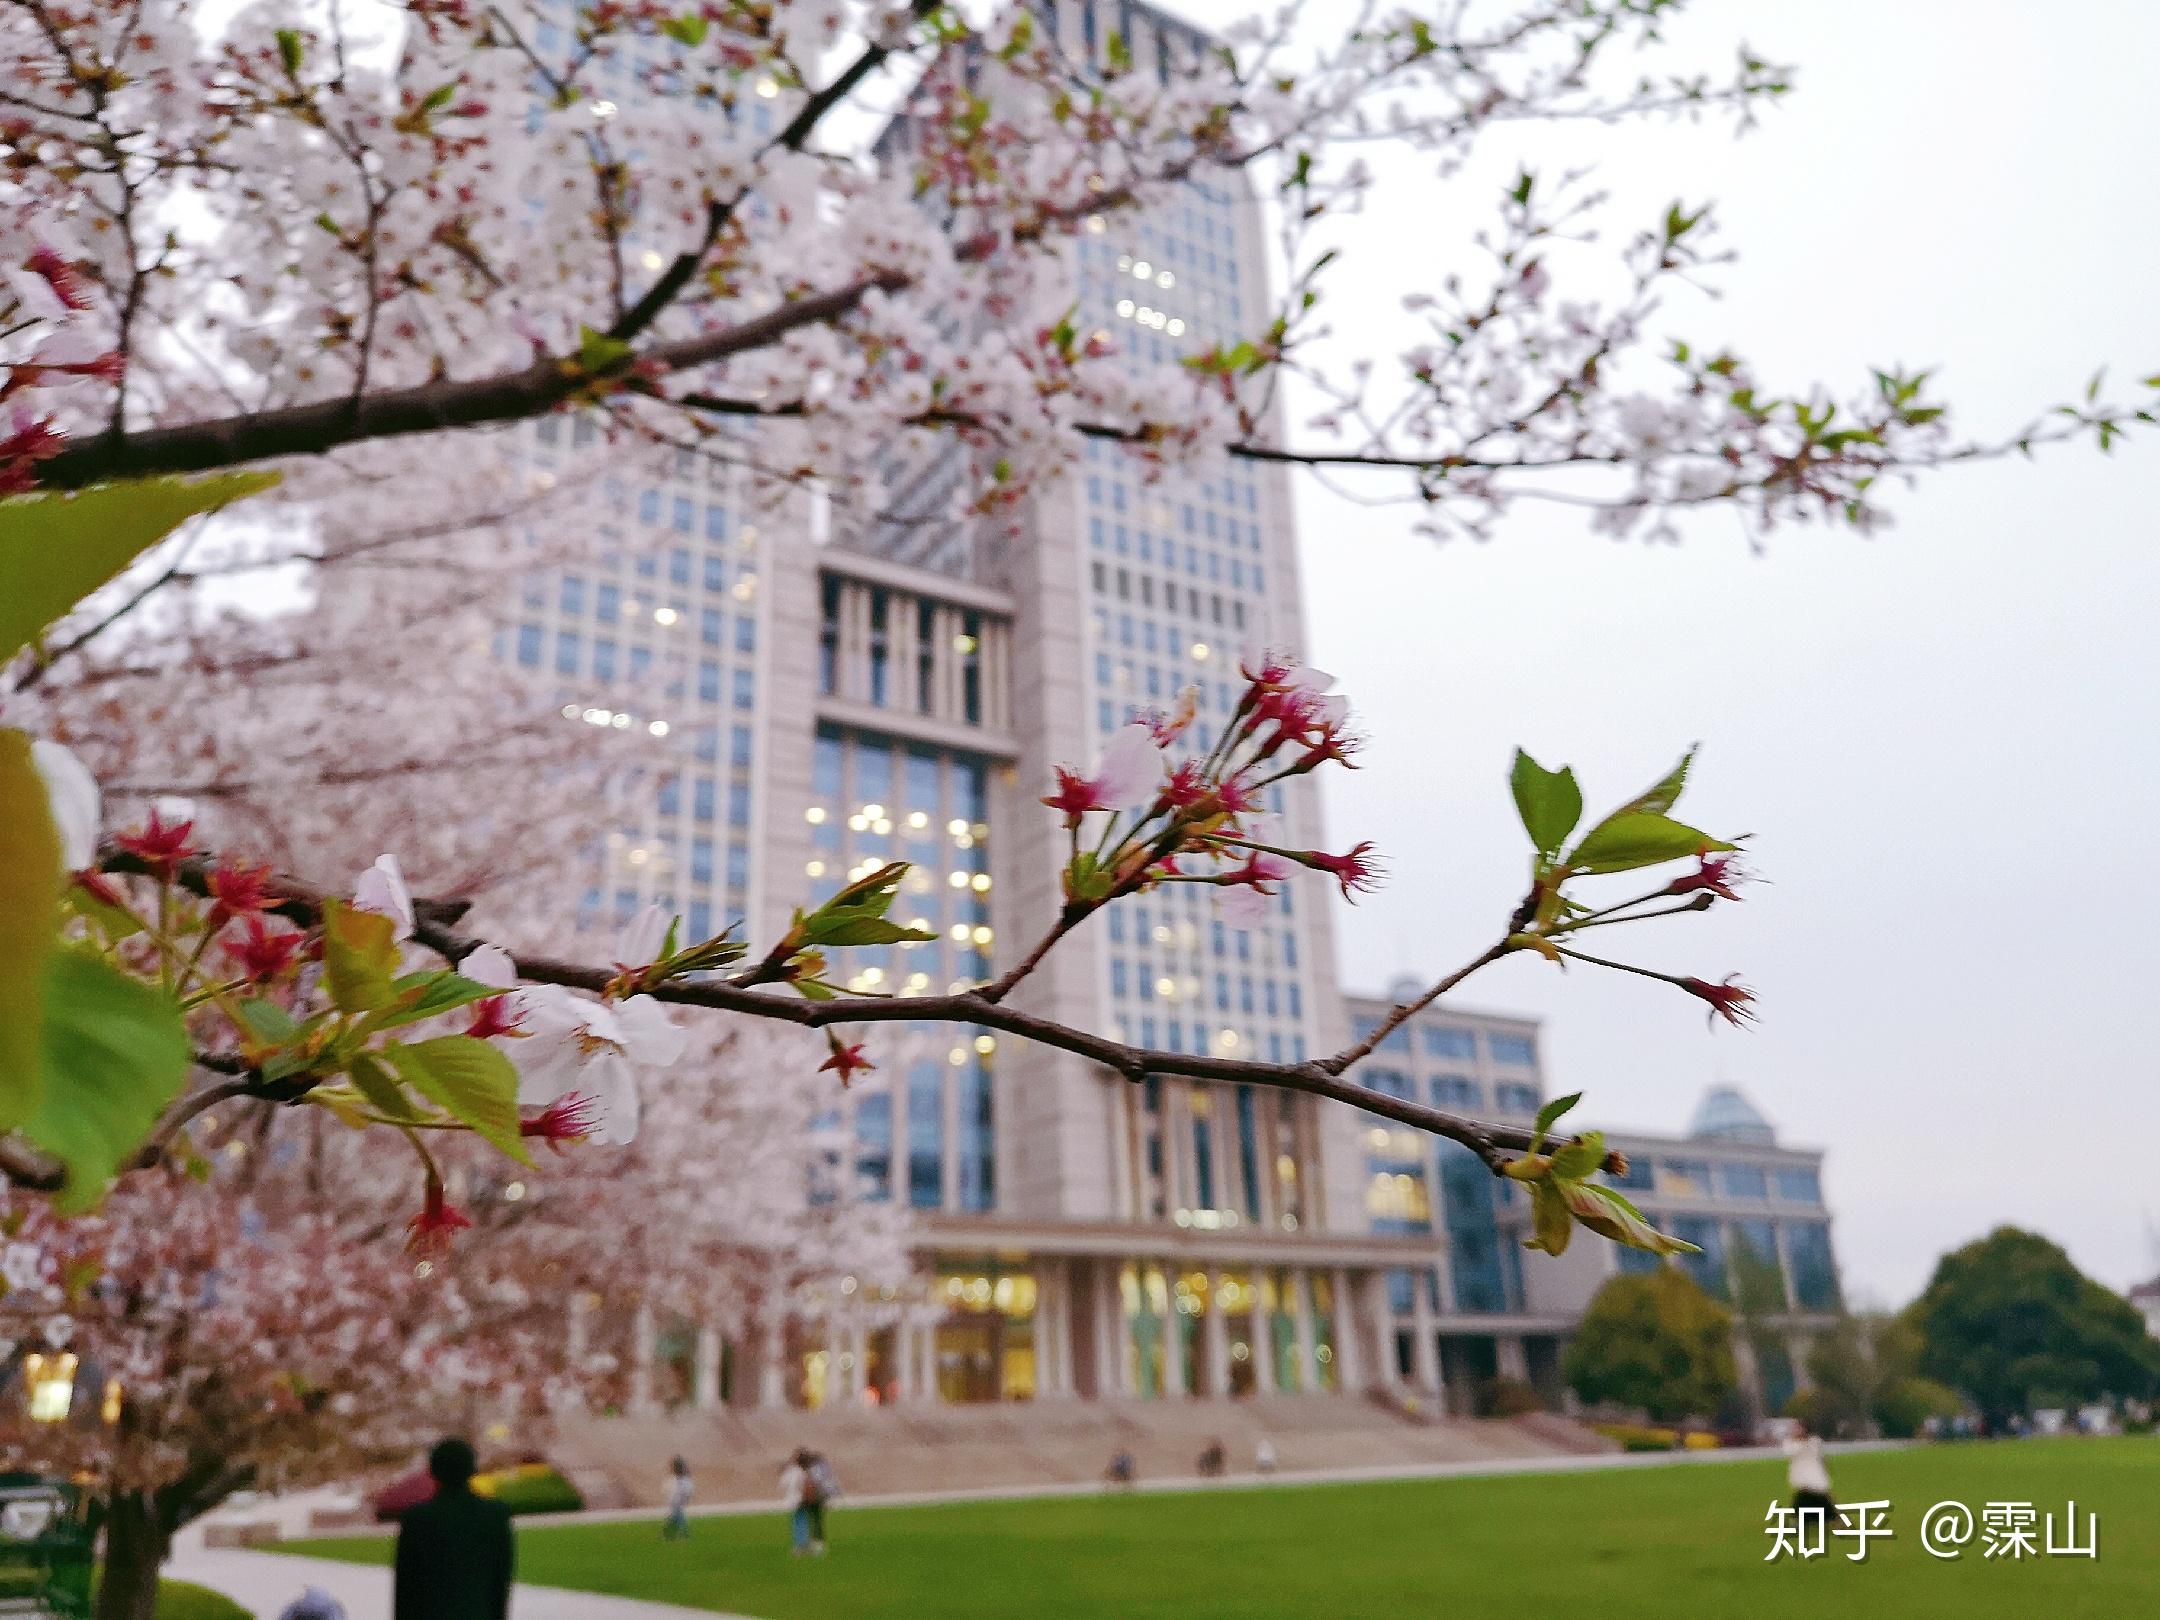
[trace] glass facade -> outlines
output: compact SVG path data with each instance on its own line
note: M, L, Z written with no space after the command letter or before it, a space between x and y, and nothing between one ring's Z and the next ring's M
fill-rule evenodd
M802 808L812 850L801 878L803 903L814 905L891 860L911 864L891 915L937 936L926 943L855 947L837 954L835 970L851 990L902 996L956 991L989 977L995 940L990 907L988 761L978 756L826 724L818 729L813 745L811 801ZM912 1208L987 1211L996 1206L994 1073L997 1039L984 1030L905 1025L917 1048L938 1046L939 1056L913 1050L891 1093L865 1092L854 1098L858 1191L879 1200L904 1196ZM905 1186L894 1180L904 1122Z
M536 572L520 581L500 649L515 664L550 678L562 722L616 738L633 733L645 749L621 780L621 819L585 851L580 926L615 928L649 902L678 911L689 938L709 938L747 915L756 774L753 713L758 701L760 529L740 516L739 470L686 454L647 467L642 485L629 477L607 477L598 492L603 548L598 566ZM596 433L590 421L548 416L520 433L513 453L545 481Z

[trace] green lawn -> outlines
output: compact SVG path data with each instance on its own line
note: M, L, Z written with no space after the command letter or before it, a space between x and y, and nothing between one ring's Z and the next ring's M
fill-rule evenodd
M702 1519L687 1543L662 1544L652 1522L528 1528L519 1534L521 1579L736 1612L773 1620L978 1620L1152 1617L1181 1620L1511 1613L1523 1606L1623 1620L1708 1616L1781 1620L1864 1613L1888 1620L2052 1620L2154 1613L2160 1589L2160 1438L1951 1445L1832 1459L1841 1500L1890 1499L1895 1540L1872 1542L1865 1565L1848 1562L1849 1541L1807 1565L1765 1563L1764 1507L1784 1490L1781 1463L1681 1464L1595 1473L834 1510L831 1556L815 1563L789 1559L779 1514ZM1920 1515L1937 1500L2027 1501L2061 1516L2066 1499L2100 1512L2100 1557L1982 1561L1977 1540L1956 1563L1930 1558L1917 1543ZM371 1562L387 1557L386 1541L295 1543L290 1549Z

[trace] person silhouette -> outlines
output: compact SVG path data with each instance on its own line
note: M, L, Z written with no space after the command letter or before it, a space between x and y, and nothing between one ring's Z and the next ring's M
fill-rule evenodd
M514 1569L514 1540L507 1507L473 1492L470 1484L478 1463L472 1445L452 1436L439 1441L429 1454L428 1469L436 1487L433 1497L410 1508L401 1517L395 1549L393 1620L507 1620Z

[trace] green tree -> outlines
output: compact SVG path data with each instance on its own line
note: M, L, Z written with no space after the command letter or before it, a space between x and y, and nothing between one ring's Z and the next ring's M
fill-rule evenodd
M2138 1313L2121 1297L2080 1273L2061 1248L2038 1234L2006 1226L1943 1257L1927 1287L1908 1315L1921 1341L1916 1372L1960 1392L1978 1406L1991 1429L2035 1406L2115 1396L2149 1398L2160 1389L2160 1344L2150 1338Z
M1649 1273L1617 1276L1606 1283L1592 1302L1568 1350L1564 1370L1571 1386L1585 1401L1614 1403L1642 1410L1662 1422L1713 1414L1737 1384L1731 1340L1732 1315L1684 1274L1668 1265Z

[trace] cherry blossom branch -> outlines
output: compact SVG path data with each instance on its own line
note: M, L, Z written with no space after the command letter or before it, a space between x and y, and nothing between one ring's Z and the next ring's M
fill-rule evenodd
M1215 1083L1256 1085L1340 1102L1460 1143L1497 1172L1510 1154L1531 1151L1541 1139L1530 1129L1477 1119L1365 1088L1341 1078L1375 1043L1365 1042L1329 1057L1300 1063L1280 1063L1175 1052L1131 1044L1004 1005L980 989L938 996L880 997L848 995L813 1001L732 981L668 979L637 992L658 1001L824 1031L839 1025L919 1022L977 1026L1087 1058L1136 1084L1158 1074ZM412 940L456 967L489 942L459 931L464 902L415 897ZM520 980L607 996L622 991L622 971L550 955L514 955ZM268 881L269 911L309 928L321 925L326 892L281 875ZM1397 1023L1520 947L1504 938L1435 983L1407 1012L1398 1007ZM193 893L208 896L215 860L197 853L173 867L173 879ZM107 849L100 860L104 871L141 875L147 864L124 851ZM243 1081L235 1094L287 1101ZM17 1166L0 1164L12 1180ZM1616 1169L1625 1162L1613 1155L1609 1166Z

